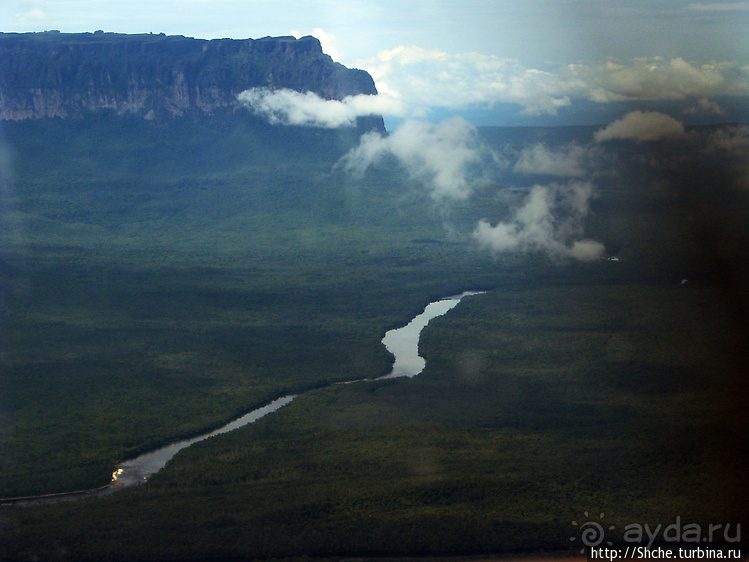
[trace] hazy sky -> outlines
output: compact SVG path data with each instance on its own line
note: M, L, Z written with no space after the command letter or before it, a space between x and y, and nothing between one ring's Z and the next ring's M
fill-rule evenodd
M284 0L3 0L0 6L0 20L3 31L39 31L53 28L68 32L103 30L121 32L161 32L205 38L253 38L297 32L308 34L319 28L335 36L343 63L374 57L378 52L400 46L414 46L454 53L475 52L519 59L525 64L539 65L545 62L595 62L604 57L678 56L703 61L728 60L749 55L749 2L694 2L674 0L470 0L342 0L312 0L291 2Z
M339 62L371 71L381 92L398 98L409 106L450 109L510 104L526 115L551 115L571 109L577 99L595 104L639 100L686 100L685 112L719 114L716 97L749 95L749 1L734 2L659 0L393 0L313 0L290 2L286 0L1 0L0 27L4 31L38 31L52 29L68 32L103 30L128 33L149 32L186 35L201 38L257 38L270 35L314 35L321 39L325 51Z

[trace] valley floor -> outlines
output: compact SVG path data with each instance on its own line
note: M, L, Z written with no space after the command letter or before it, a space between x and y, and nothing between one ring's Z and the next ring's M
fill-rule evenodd
M249 560L276 559L437 560L536 559L552 552L576 562L584 523L600 523L614 543L632 526L682 524L749 526L747 366L749 343L747 287L749 195L694 167L685 175L663 180L664 166L648 169L638 149L623 147L615 156L628 164L599 188L584 230L619 259L576 262L533 252L493 256L470 237L477 216L500 216L509 195L498 187L445 212L402 171L388 169L352 179L333 166L345 151L340 140L319 132L283 133L249 120L176 123L161 129L137 122L104 120L84 125L60 122L16 124L4 131L13 144L15 175L3 179L2 310L0 496L30 495L93 487L107 483L116 461L220 424L281 394L305 391L293 404L242 429L197 444L181 452L145 485L104 497L44 506L0 508L2 560ZM486 290L428 325L419 346L428 366L419 377L335 385L339 381L378 377L391 368L381 335L417 314L430 299L469 289ZM588 142L590 129L482 132L497 147L511 140L516 150L537 142ZM675 145L658 154L661 163L684 157L685 145Z

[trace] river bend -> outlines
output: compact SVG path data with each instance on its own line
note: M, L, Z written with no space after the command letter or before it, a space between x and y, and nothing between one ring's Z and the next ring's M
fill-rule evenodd
M4 503L12 503L28 505L81 498L93 495L107 495L131 486L142 484L151 476L160 470L180 451L198 442L245 426L291 403L297 395L288 395L277 399L262 407L254 410L215 430L189 439L182 440L123 462L117 465L110 484L97 489L24 498L7 498L0 501ZM443 315L456 306L463 298L481 293L470 291L434 301L427 305L423 312L416 316L405 326L387 332L381 341L395 358L391 372L377 379L362 379L365 380L377 380L401 377L413 377L421 373L425 366L425 361L418 353L418 345L421 332L432 319Z

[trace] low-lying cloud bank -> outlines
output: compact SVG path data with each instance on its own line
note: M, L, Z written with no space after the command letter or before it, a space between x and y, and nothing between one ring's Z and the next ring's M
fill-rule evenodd
M572 182L565 185L533 186L522 204L514 213L510 220L499 222L494 226L485 218L479 221L473 235L480 245L489 249L494 253L524 251L543 251L553 257L569 257L583 261L589 261L601 258L605 252L605 246L597 241L582 238L582 220L589 212L589 202L593 192L593 185L588 182Z
M685 136L685 129L682 123L668 115L658 112L645 112L637 110L628 113L620 119L612 123L603 129L595 133L594 138L597 142L619 139L625 139L641 141L653 141L682 138Z
M477 216L472 230L463 233L494 254L508 252L543 252L555 259L568 258L586 261L601 258L605 253L604 245L585 236L583 227L594 193L592 179L605 172L605 161L612 156L605 151L605 143L615 139L645 142L687 138L683 124L664 112L631 111L595 133L591 145L571 143L552 146L540 141L499 153L483 143L476 127L459 117L436 123L408 119L389 135L373 132L361 136L359 145L347 153L336 165L337 169L360 176L373 167L398 165L446 211L455 203L470 200L475 194L495 199L488 217ZM326 100L315 94L284 90L252 89L238 96L252 111L274 123L302 126L329 127L350 127L361 116L404 111L404 106L389 96L354 96L339 100ZM748 142L745 128L730 132L715 132L707 148L732 155L738 161L746 154ZM558 179L556 183L523 185L522 178L528 176L535 183L545 175Z
M513 165L503 156L486 146L481 140L477 129L464 119L456 117L436 124L423 121L407 120L388 136L375 132L363 135L358 146L351 150L336 164L337 168L354 175L362 175L371 167L395 164L404 169L413 181L425 188L436 203L448 207L454 202L467 200L479 190L489 189L501 174L510 170L517 174L530 174L580 178L585 175L595 150L569 145L553 150L540 143L520 151ZM574 182L564 185L534 186L523 204L516 209L512 218L492 226L486 218L477 222L472 237L481 245L496 253L511 251L543 251L556 258L567 257L582 260L596 259L604 253L603 244L582 238L582 220L587 214L593 187L590 182ZM354 125L358 116L378 114L392 99L385 96L353 96L340 101L324 99L314 93L302 93L286 90L253 89L242 93L239 97L255 113L276 124L323 127L346 127ZM403 108L395 104L396 111Z
M339 164L349 172L359 175L363 174L369 167L378 165L389 158L393 159L408 172L411 178L420 182L427 188L434 199L466 199L477 186L486 182L492 168L499 165L499 156L481 143L476 128L462 118L454 118L437 124L411 120L405 122L390 135L384 136L378 133L370 133L363 136L359 145L345 156Z
M436 50L402 46L379 54L377 58L357 62L357 66L366 69L375 80L379 94L350 96L340 100L325 99L314 93L282 89L254 88L238 94L238 99L256 113L274 123L331 128L354 125L357 117L376 115L392 117L421 118L431 109L440 108L450 110L476 106L490 108L498 104L515 104L526 115L556 115L561 109L583 101L597 103L682 101L684 115L725 115L725 110L712 98L749 97L749 66L731 62L696 63L679 58L643 57L624 62L608 61L598 64L568 64L545 70L526 67L520 61L475 53L451 54Z
M396 163L405 169L413 179L425 187L435 201L447 206L456 201L468 199L478 191L484 192L494 184L499 195L498 177L510 170L517 174L548 175L563 177L583 177L597 154L596 147L585 148L570 144L554 151L540 142L520 151L514 164L482 143L475 127L461 118L454 118L437 124L415 121L407 121L387 137L374 132L364 136L359 146L351 151L337 165L351 174L362 175L367 169L386 163ZM511 217L492 226L488 219L478 220L470 237L493 253L542 251L555 258L571 258L584 261L598 259L606 252L603 244L583 237L583 219L588 215L594 190L592 182L572 181L566 184L536 185L529 189L526 197L511 210Z
M609 60L598 64L567 64L548 69L528 68L517 60L476 53L451 54L437 50L402 46L381 52L376 58L356 62L357 66L366 69L374 78L380 92L408 101L409 105L455 109L475 104L492 105L498 103L508 103L520 105L526 115L556 114L560 108L572 105L575 99L601 103L635 101L680 100L697 99L689 111L719 114L722 110L711 98L719 96L749 96L749 66L731 62L697 63L680 58L666 59L659 57L638 58L628 61Z
M403 103L396 99L381 95L363 95L349 96L341 100L327 100L313 92L303 93L288 89L274 90L267 88L254 88L238 94L237 99L256 114L266 118L271 124L278 124L326 128L355 127L357 117L379 115L403 115L406 111Z
M682 122L662 112L637 110L629 112L596 132L591 144L572 143L550 146L543 142L505 149L500 153L484 144L476 128L461 117L435 123L408 119L389 135L372 132L362 136L359 145L347 153L335 166L353 175L362 175L371 167L396 165L402 167L414 182L428 193L436 204L447 210L463 201L470 201L461 211L463 218L473 196L489 203L484 218L477 216L472 228L464 224L462 233L496 255L506 252L543 252L556 259L594 260L605 256L604 244L585 236L583 228L595 191L593 179L616 172L616 156L607 147L607 141L617 140L653 143L670 139L682 139L708 158L715 153L731 167L730 183L749 188L749 127L728 128L705 134L686 130ZM348 127L354 125L358 116L384 114L407 115L407 107L392 95L354 96L340 100L326 100L315 94L283 90L253 89L238 96L253 111L273 123L321 127ZM646 81L640 74L642 62L635 70L612 66L605 75L610 83L619 75L618 95L647 96L653 81L662 85L668 76L678 76L683 83L681 93L714 91L725 78L717 68L695 68L684 62L658 62L652 70L655 76ZM699 103L705 110L719 111L707 98L699 98ZM555 183L543 184L543 175L555 178ZM542 82L550 78L542 73L534 77ZM524 176L530 178L529 184L522 185ZM451 232L459 232L452 224Z
M465 232L481 246L495 254L507 252L544 252L555 259L568 258L586 261L601 258L605 253L604 245L585 236L583 227L594 193L592 178L601 173L606 156L605 143L615 139L646 142L688 138L683 124L664 112L631 111L594 134L594 144L584 146L574 143L550 147L541 141L500 154L483 143L477 129L462 118L453 118L436 124L423 121L407 120L388 136L374 132L363 135L358 146L345 155L336 166L350 174L362 175L371 167L396 165L405 170L413 181L427 191L435 203L447 208L456 202L468 200L480 191L482 198L493 192L495 197L512 203L494 208L495 218L477 216L472 231ZM287 125L326 127L347 127L355 125L357 117L405 111L403 105L389 96L354 96L340 100L326 100L315 94L283 90L253 89L238 96L251 110L272 122ZM749 151L749 128L713 132L704 142L705 150L718 152L737 162L735 167L744 178L746 169L740 165ZM526 176L551 176L559 179L557 183L532 185L526 188L517 184ZM518 193L525 193L520 199L514 197Z

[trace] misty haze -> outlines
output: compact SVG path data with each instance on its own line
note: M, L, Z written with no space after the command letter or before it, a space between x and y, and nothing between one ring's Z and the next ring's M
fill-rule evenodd
M597 547L689 549L692 556L742 547L749 524L747 380L749 333L749 54L744 37L749 15L746 2L478 2L456 4L378 1L327 3L175 2L8 0L0 15L0 293L0 560L417 560L578 559Z

